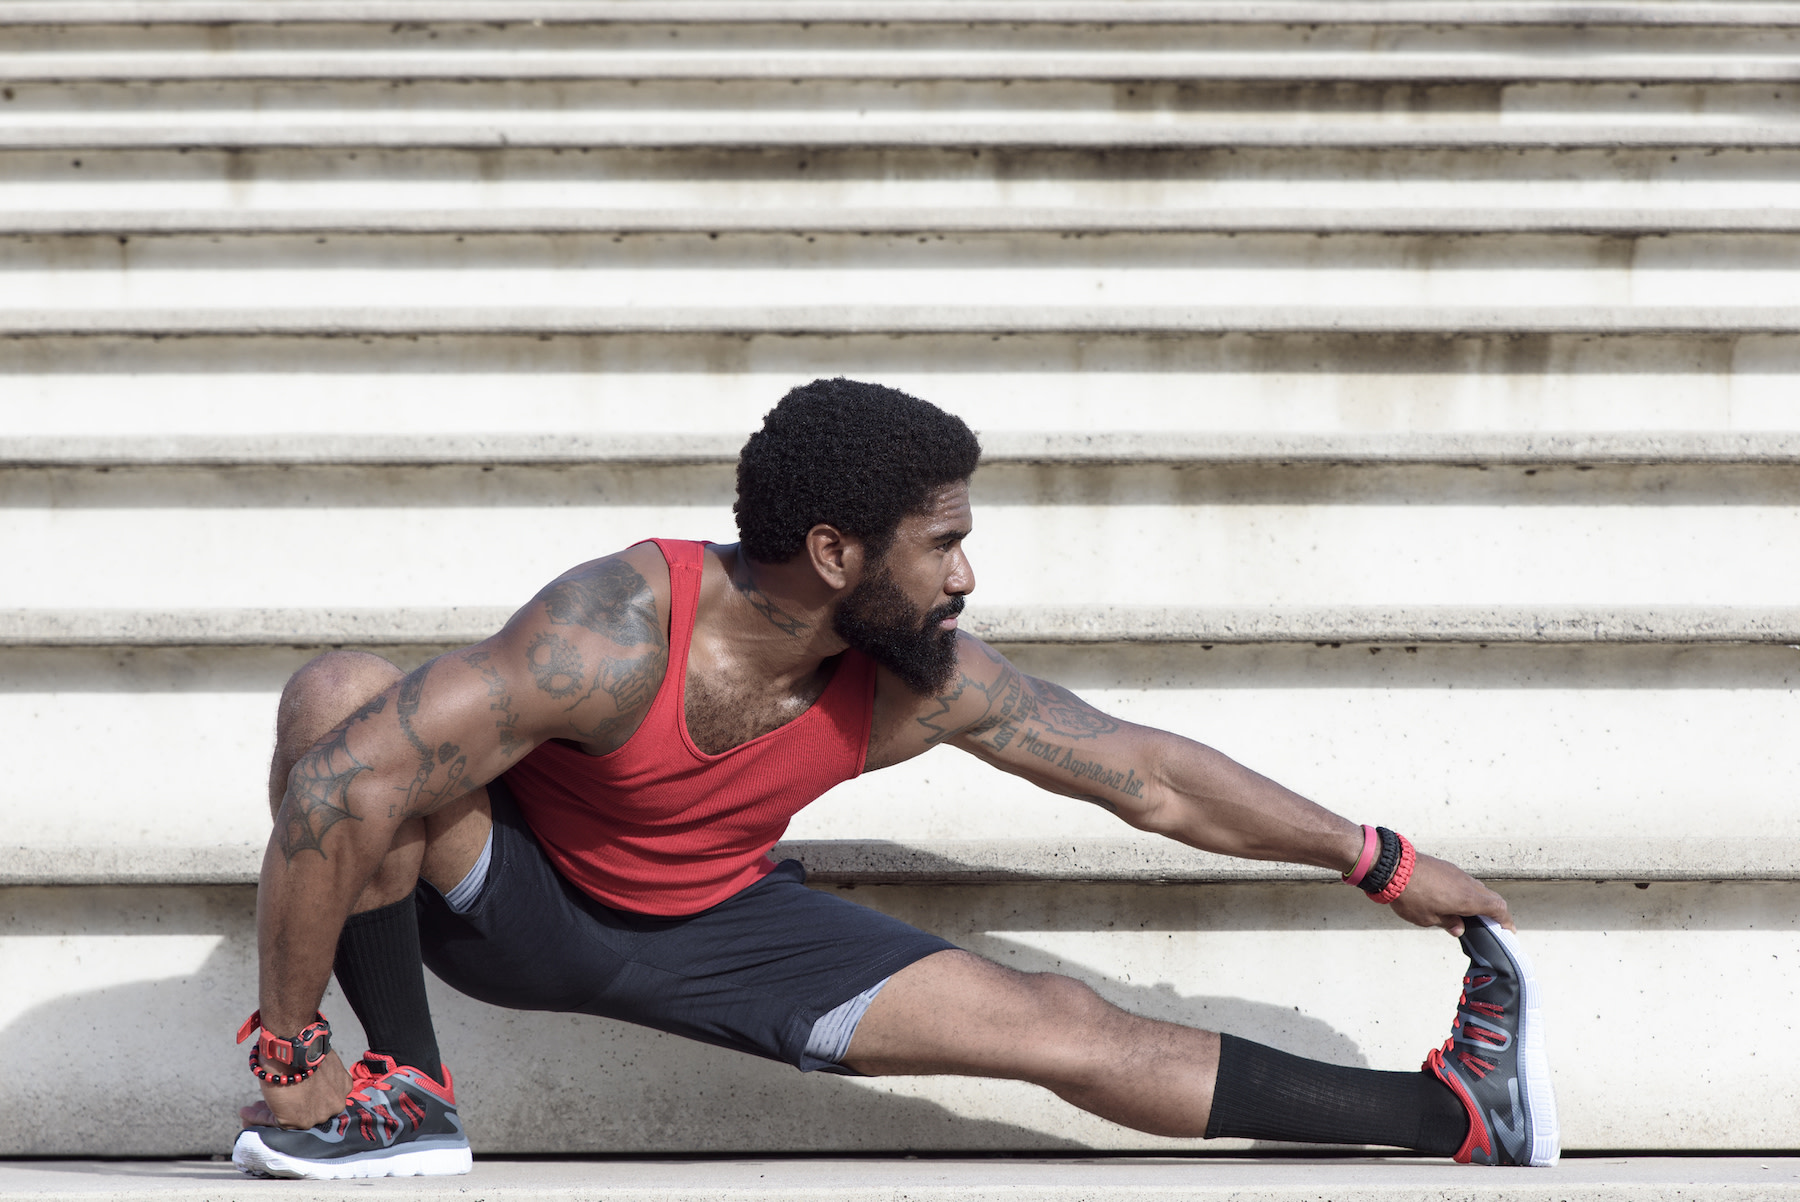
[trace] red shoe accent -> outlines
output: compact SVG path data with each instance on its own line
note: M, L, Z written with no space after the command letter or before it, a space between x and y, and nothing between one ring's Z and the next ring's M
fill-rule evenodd
M409 1067L413 1069L414 1079L419 1086L451 1106L455 1105L453 1078L447 1065L442 1065L443 1079L440 1083L416 1067L399 1065L393 1058L382 1054L369 1052L351 1068L354 1085L349 1096L367 1101L369 1089L385 1089L385 1079L393 1073ZM369 1067L370 1059L387 1065L378 1071Z
M1459 1062L1468 1068L1479 1080L1498 1067L1495 1063L1483 1060L1466 1051L1459 1051L1457 1055Z
M1432 1049L1422 1067L1433 1074L1455 1093L1464 1106L1469 1119L1469 1129L1462 1144L1453 1156L1455 1163L1470 1164L1474 1152L1478 1147L1491 1161L1494 1157L1491 1138L1474 1102L1459 1080L1445 1067L1442 1049Z

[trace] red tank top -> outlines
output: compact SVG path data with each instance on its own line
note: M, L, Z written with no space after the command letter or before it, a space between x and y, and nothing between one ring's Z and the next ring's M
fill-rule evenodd
M603 756L591 756L564 742L545 742L509 770L505 779L525 818L558 871L587 894L612 907L658 916L690 915L722 901L773 870L769 852L794 814L835 785L862 773L873 717L874 663L855 650L844 652L825 691L803 715L773 731L714 756L698 750L687 731L684 713L685 677L700 588L705 543L655 539L670 570L670 658L665 677L641 725L623 746Z

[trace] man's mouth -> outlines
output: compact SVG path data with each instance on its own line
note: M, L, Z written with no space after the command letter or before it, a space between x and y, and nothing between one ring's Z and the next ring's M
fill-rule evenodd
M965 605L965 599L960 595L954 597L948 602L932 611L927 617L926 627L934 626L946 630L955 629L957 625L957 615L961 613Z

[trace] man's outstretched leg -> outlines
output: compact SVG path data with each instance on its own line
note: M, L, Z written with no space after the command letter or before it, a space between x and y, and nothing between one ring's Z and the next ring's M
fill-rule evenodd
M1509 935L1486 921L1470 920L1464 943L1472 958L1451 1041L1418 1072L1380 1072L1309 1061L1253 1042L1131 1015L1068 977L1015 972L965 952L940 952L897 973L863 1016L844 1063L871 1075L947 1073L1028 1080L1101 1117L1154 1134L1393 1146L1484 1163L1549 1164L1556 1160L1556 1125L1528 972ZM1446 1054L1461 1070L1444 1068Z
M232 1156L239 1169L269 1175L329 1178L468 1172L471 1154L455 1108L453 1082L439 1055L425 988L413 891L421 875L454 888L480 858L486 840L485 792L480 790L440 812L402 825L386 858L361 893L339 937L333 973L367 1035L369 1050L346 1077L334 1055L324 1069L343 1082L344 1108L313 1128L281 1129L263 1102L244 1109L245 1127ZM317 657L292 677L281 699L270 779L271 814L280 809L293 767L311 746L403 675L393 663L362 652L333 652Z

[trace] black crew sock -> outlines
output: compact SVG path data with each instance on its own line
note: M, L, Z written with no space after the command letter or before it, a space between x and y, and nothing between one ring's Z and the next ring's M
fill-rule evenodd
M336 948L334 971L343 993L364 1028L370 1050L394 1057L397 1063L421 1069L442 1082L442 1066L426 994L415 903L410 896L390 905L351 915L345 923Z
M1339 1066L1302 1058L1247 1040L1222 1034L1218 1073L1206 1138L1225 1137L1330 1144L1368 1144L1408 1148L1434 1155L1453 1155L1467 1133L1467 1115L1457 1095L1429 1072L1387 1072Z

